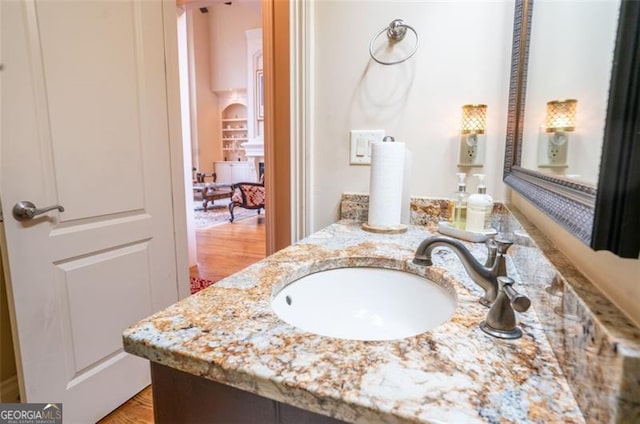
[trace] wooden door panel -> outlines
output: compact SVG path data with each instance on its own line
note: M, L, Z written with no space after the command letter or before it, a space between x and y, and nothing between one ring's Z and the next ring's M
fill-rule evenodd
M140 15L140 8L131 2L118 1L111 5L104 2L40 2L36 4L42 49L43 72L46 83L53 156L55 165L55 177L59 200L67 210L63 219L70 220L125 211L143 209L142 116L140 94L144 94L144 68L138 62L143 55L141 40L136 40L138 27L144 24ZM81 198L77 196L78 191L86 195Z
M68 354L74 357L73 375L81 372L122 350L121 336L123 329L151 313L151 295L150 278L147 266L149 258L148 243L144 242L85 257L57 265L59 284L63 284L63 290L67 295L65 304L60 304L60 309L66 312L66 319L69 323L71 346L67 346Z
M110 250L128 244L148 240L153 233L155 216L136 211L131 213L114 214L107 217L100 217L79 221L63 222L53 225L48 235L48 240L51 244L50 259L52 263L62 263L84 255L88 252L96 252Z
M111 1L107 0L59 2L24 0L0 3L2 10L3 69L0 186L3 210L10 300L14 309L24 399L29 402L64 402L65 422L94 422L149 383L146 362L121 351L121 333L126 326L178 300L169 151L168 113L162 1L158 0ZM11 208L19 200L30 200L40 207L61 203L66 211L54 212L24 223L12 219Z
M91 370L70 381L66 386L66 402L64 406L64 422L83 424L96 422L144 388L149 385L148 361L122 352L100 364Z

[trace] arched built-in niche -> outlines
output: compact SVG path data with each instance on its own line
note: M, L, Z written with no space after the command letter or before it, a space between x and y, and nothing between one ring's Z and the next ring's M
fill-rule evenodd
M248 141L247 108L245 104L237 102L231 102L221 111L221 124L222 142L223 156L225 161L246 161L246 156L242 144Z

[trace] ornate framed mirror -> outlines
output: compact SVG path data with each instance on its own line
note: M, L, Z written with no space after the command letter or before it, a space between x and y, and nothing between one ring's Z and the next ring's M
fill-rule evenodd
M603 31L605 41L580 36L578 27L574 33L565 25L560 30L573 36L565 42L575 44L573 49L565 45L564 54L557 56L558 45L566 41L556 39L558 32L550 37L543 32L558 29L549 23L562 18L562 13L570 13L572 23L579 18L576 11L546 10L547 15L535 16L533 0L516 0L507 132L503 181L594 250L607 250L625 258L638 258L640 251L640 1L582 2L611 9L590 11L584 27L590 31L588 37L607 26L605 22L594 26L594 19L609 19L610 33ZM546 121L542 123L533 108L545 108L540 92L553 86L561 97L568 85L574 90L580 115L580 97L585 104L583 109L589 121L575 123L553 124L550 111L556 103L572 103L574 118L576 100L546 99ZM589 146L595 153L594 172L591 178L584 178L570 171L577 168L566 157L589 156L585 149ZM563 7L575 7L575 2L542 2L539 13L554 3ZM585 67L583 59L572 54L581 50L590 55L591 66ZM545 37L556 45L548 49L541 47ZM572 152L561 145L567 141L578 146ZM596 145L583 143L589 137L599 140ZM598 44L602 45L602 57L594 56ZM603 122L599 130L584 124ZM573 82L582 78L587 91ZM538 104L526 105L527 98L535 99ZM593 93L600 84L600 101ZM551 79L565 71L565 79ZM538 159L527 158L531 151ZM598 119L597 110L601 109L602 119ZM548 73L534 76L533 71ZM590 129L580 133L580 127Z

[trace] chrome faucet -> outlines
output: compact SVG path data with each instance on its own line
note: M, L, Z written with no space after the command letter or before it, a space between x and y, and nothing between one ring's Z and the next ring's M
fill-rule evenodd
M461 261L466 271L473 281L485 290L485 293L479 302L488 307L496 300L499 288L497 278L500 276L507 276L505 255L508 249L513 243L505 240L490 240L487 245L489 251L486 263L483 265L474 257L462 242L448 237L438 236L434 236L424 240L419 246L416 251L413 263L419 265L432 266L431 254L434 248L439 247L448 247L455 253Z
M434 236L424 240L416 251L413 263L428 266L432 265L431 255L434 248L439 247L448 247L458 256L471 279L486 291L480 301L483 305L491 307L486 320L480 324L481 329L486 333L495 337L510 339L521 338L522 332L516 325L514 309L519 312L525 312L530 307L530 300L525 296L519 294L512 288L513 280L507 276L505 254L513 243L505 240L491 240L487 241L488 255L485 265L481 264L461 242L448 237Z

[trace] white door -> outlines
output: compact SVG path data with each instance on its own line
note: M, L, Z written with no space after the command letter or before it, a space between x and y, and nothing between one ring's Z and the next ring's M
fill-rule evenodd
M90 423L102 417L149 383L148 363L123 352L121 334L126 326L177 300L176 263L172 213L162 4L160 0L116 1L56 1L2 1L2 129L0 165L0 190L6 243L2 250L8 265L10 299L14 313L24 402L63 402L64 423ZM63 205L64 212L52 211L22 223L12 217L12 206L22 200L32 201L37 206Z

